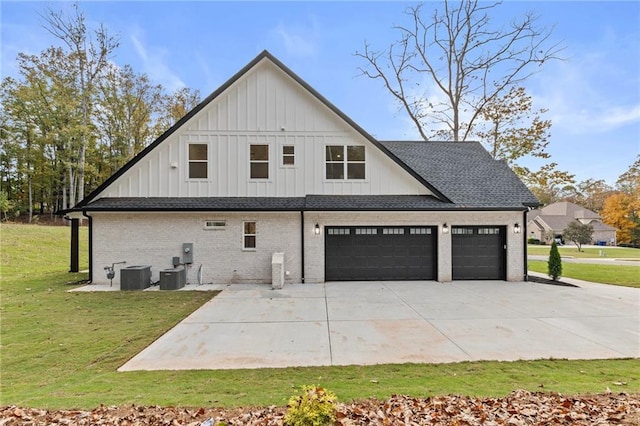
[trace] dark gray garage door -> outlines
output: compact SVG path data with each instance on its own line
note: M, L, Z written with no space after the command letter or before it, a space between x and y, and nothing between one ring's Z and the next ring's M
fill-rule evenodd
M434 280L436 275L435 227L421 226L378 227L372 226L361 227L325 227L325 280L330 281L355 280Z
M502 226L485 226L459 227L453 226L452 231L452 279L457 280L504 280L506 276L506 253L505 244L506 228Z

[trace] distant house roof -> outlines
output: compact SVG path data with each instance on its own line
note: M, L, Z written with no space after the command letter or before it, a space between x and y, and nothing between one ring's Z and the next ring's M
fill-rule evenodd
M575 220L584 219L590 220L589 224L593 227L594 231L615 231L615 228L601 222L601 218L597 213L583 207L574 203L564 201L562 202L554 203L537 210L533 210L527 213L527 219L537 225L549 230L557 231L561 231L566 228L569 223Z

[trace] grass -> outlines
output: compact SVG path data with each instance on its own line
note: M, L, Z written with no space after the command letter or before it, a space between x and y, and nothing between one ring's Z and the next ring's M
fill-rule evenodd
M584 247L582 252L578 252L576 245L568 245L564 246L558 247L561 257L590 258L600 258L600 252L606 253L604 257L616 259L632 259L640 261L640 249L616 247ZM528 255L540 255L549 256L550 246L534 245L528 245Z
M562 276L586 281L631 287L640 288L640 267L636 266L591 264L581 263L573 263L563 262L562 267L563 269ZM547 262L530 260L528 263L528 270L547 274Z
M92 408L101 404L112 405L249 406L284 405L297 387L306 384L319 384L335 392L341 401L371 397L386 398L395 393L419 396L450 393L483 396L501 396L515 389L554 391L568 394L602 392L608 387L615 391L640 392L640 366L637 360L603 360L583 361L549 360L512 362L468 362L449 364L421 364L241 370L158 371L117 373L116 369L191 312L215 295L207 292L135 292L67 293L78 280L86 279L84 274L68 274L68 228L3 224L0 229L2 241L0 300L1 332L0 405L12 404L44 408ZM82 246L86 248L86 228L81 230ZM87 257L81 257L81 267L86 267Z

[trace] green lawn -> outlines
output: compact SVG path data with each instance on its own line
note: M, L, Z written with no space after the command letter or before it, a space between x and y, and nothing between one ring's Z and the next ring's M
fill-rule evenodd
M624 259L634 259L640 261L640 249L616 247L591 247L583 248L583 251L578 252L576 245L570 244L558 248L562 257L591 258L597 258L601 257L599 252L603 252L607 258ZM540 255L549 256L550 246L532 245L528 245L528 254L533 255Z
M342 401L371 397L385 398L395 393L423 396L448 393L491 396L505 395L515 389L554 391L568 394L602 392L609 388L613 391L640 392L640 365L637 360L606 360L584 361L550 360L513 362L469 362L449 364L423 364L243 370L134 372L118 373L116 369L183 318L214 296L213 292L125 292L67 293L85 274L68 274L69 228L2 224L0 228L2 242L0 298L1 332L0 359L0 405L13 404L45 408L93 408L100 404L121 405L125 404L199 406L284 405L296 386L307 384L320 384L335 392ZM81 231L83 247L86 247L86 228ZM86 266L87 256L81 258L81 268Z
M636 266L575 263L563 262L562 266L563 270L562 276L587 281L640 288L640 267ZM530 260L528 263L528 269L534 271L547 274L547 261L538 261Z

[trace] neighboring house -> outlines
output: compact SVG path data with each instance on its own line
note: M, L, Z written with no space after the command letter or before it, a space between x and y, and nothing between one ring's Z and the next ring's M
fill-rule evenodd
M71 218L89 217L91 282L108 283L103 267L122 261L129 265L152 265L153 282L158 280L160 270L172 267L175 255L188 260L188 281L193 282L201 265L202 283L271 283L272 253L284 253L286 282L318 282L348 280L433 280L490 279L518 281L526 278L525 211L540 204L504 162L494 160L478 142L409 142L376 140L265 50L251 62L66 214ZM192 250L183 256L183 243L192 243Z
M567 227L570 222L575 221L592 226L594 231L592 237L592 244L601 243L599 244L616 245L616 229L603 223L601 217L596 213L576 204L569 202L557 202L540 209L530 211L527 215L527 226L529 233L529 238L534 238L549 244L552 238L562 238L563 230Z

